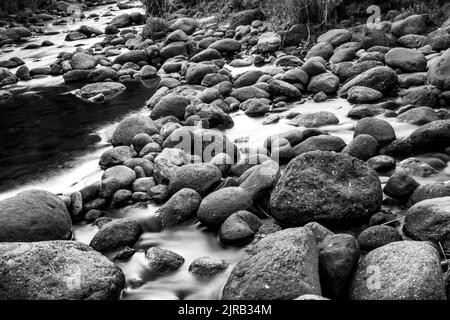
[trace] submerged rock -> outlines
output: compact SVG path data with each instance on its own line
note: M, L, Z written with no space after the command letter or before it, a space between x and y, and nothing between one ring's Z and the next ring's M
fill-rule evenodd
M99 82L97 83L88 84L75 93L80 98L92 102L104 102L113 99L123 93L127 89L123 84L114 82Z

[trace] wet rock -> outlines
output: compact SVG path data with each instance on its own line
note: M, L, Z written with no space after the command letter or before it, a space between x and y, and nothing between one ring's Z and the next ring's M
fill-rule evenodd
M276 184L279 178L280 174L280 170L279 166L277 162L272 160L268 160L254 167L253 167L245 172L240 178L241 181L240 186L251 194L253 199L255 200L265 191L272 189Z
M254 245L247 257L240 261L233 270L223 290L222 299L227 300L284 300L293 299L304 294L321 294L318 270L318 253L314 235L308 230L304 228L297 228L280 231L269 235Z
M71 31L66 35L65 40L66 41L76 41L84 39L88 38L87 37L85 34L78 31Z
M113 300L120 298L121 291L125 285L125 278L122 271L105 257L88 246L79 242L71 241L43 241L41 242L26 243L18 242L0 244L0 270L4 286L0 292L0 299L11 300Z
M307 25L305 24L296 24L292 26L291 26L289 30L287 31L283 31L279 32L280 35L282 39L282 43L283 47L296 46L300 44L302 40L306 40L308 38L309 34L309 29Z
M352 280L349 291L349 296L351 300L445 300L445 288L440 261L439 254L432 246L425 242L403 241L399 242L394 242L374 250L365 256L360 262Z
M107 252L128 246L131 247L138 241L143 231L139 223L134 220L130 219L117 219L101 227L99 231L95 234L90 243L91 247L100 252Z
M416 107L418 108L414 108L402 113L396 117L396 120L401 122L405 122L417 125L423 125L427 123L439 120L439 118L435 112L434 111L434 110L428 107Z
M186 110L185 116L188 114L194 113L192 114L198 116L203 120L207 120L207 122L211 128L230 128L234 126L234 122L231 116L223 111L221 108L213 104L207 105L209 104L201 103L203 104L193 105L189 106Z
M72 230L72 222L68 211L63 201L53 194L49 192L41 190L28 190L20 193L13 197L0 201L0 242L28 242L52 240L64 240L70 238Z
M171 226L178 225L196 216L197 211L202 200L202 198L198 192L192 189L188 188L184 188L175 193L159 210L158 208L157 214L161 219L161 224L162 228Z
M73 70L66 72L63 76L64 82L67 84L78 82L86 81L87 80L89 75L92 72L89 70Z
M156 186L154 179L151 177L144 177L140 178L137 178L132 184L131 190L134 192L141 192L146 193L148 194L152 188Z
M430 33L429 33L426 39L426 43L430 45L432 49L432 50L436 51L447 50L450 46L450 35L447 30L442 29L438 29L434 31Z
M97 69L93 70L89 73L87 78L88 82L102 82L107 80L109 81L110 80L114 81L118 79L118 73L114 70L110 68L106 67L102 67Z
M128 13L124 13L116 16L111 20L110 25L115 27L118 28L124 28L129 26L131 22L130 19L130 17Z
M358 242L360 246L361 250L368 252L388 244L392 242L403 241L402 237L399 232L395 228L385 225L378 225L367 228L358 235Z
M400 46L408 48L420 48L426 45L427 43L427 37L425 36L412 34L408 34L401 37L397 40L397 42Z
M154 134L159 133L159 131L155 124L151 119L140 116L129 116L120 122L113 133L111 140L112 145L115 146L124 145L128 146L132 144L133 138L137 135L143 133L150 135Z
M395 159L389 156L384 155L381 155L370 158L369 160L365 161L369 167L375 170L380 172L385 171L387 171L395 168L396 164L396 163Z
M228 263L221 259L209 257L199 257L194 260L190 265L188 270L193 274L201 277L208 278L217 274L228 268Z
M355 86L348 90L348 95L347 99L349 102L361 104L364 103L370 103L379 100L383 98L383 94L380 92L374 89L366 87L360 86Z
M162 59L165 60L181 55L186 56L188 55L187 50L186 43L182 41L177 41L179 42L173 42L168 44L161 49L160 54Z
M87 223L91 223L95 221L105 215L105 212L100 210L93 209L89 211L88 211L85 216L84 219Z
M99 163L100 166L103 170L117 165L121 165L127 160L131 158L135 155L133 151L130 147L126 146L119 146L108 150L103 153L100 158Z
M383 120L376 118L363 118L356 123L354 137L356 137L362 134L366 134L371 136L377 140L379 146L387 145L396 139L395 131L391 125L387 122Z
M72 57L71 61L71 65L74 70L89 70L94 69L98 62L98 60L96 57L80 52L76 52Z
M174 116L181 120L184 119L185 109L190 104L190 100L183 96L174 93L166 96L161 99L152 110L150 117L155 120L167 116Z
M346 61L350 61L354 60L357 51L361 49L362 45L360 42L349 42L337 47L334 51L334 53L330 59L330 62L334 64L340 63Z
M422 185L417 187L412 194L408 202L409 205L413 205L424 200L443 197L450 197L450 182L436 182Z
M205 194L212 186L219 182L222 177L220 170L215 166L211 164L188 164L190 165L185 165L175 170L171 176L169 186L169 193L173 194L174 193L184 188L189 188L193 189L201 194Z
M271 195L270 201L271 215L283 225L296 226L315 221L325 225L346 225L364 221L381 208L382 192L380 182L376 173L362 162L346 154L320 151L302 154L291 161L285 171Z
M149 177L152 176L153 172L153 163L150 161L146 159L142 158L129 158L131 159L126 159L123 163L123 165L128 167L134 170L135 168L139 167L143 169L145 176Z
M392 23L391 31L394 36L399 37L409 34L417 34L419 35L425 33L426 29L426 24L424 16L420 15L412 15L404 19Z
M338 124L339 122L338 118L332 113L327 111L320 111L313 113L301 114L289 121L289 125L299 126L303 126L307 128L315 128L323 126L330 125Z
M15 83L18 81L17 77L6 68L0 68L0 87Z
M163 203L164 203L168 200L170 195L169 194L167 185L159 184L151 189L149 193L148 192L151 201L153 201L158 204Z
M242 103L241 102L240 109L246 112L245 113L245 114L251 117L255 117L264 115L265 114L270 110L270 100L263 98L261 99L253 99L247 100Z
M424 55L416 50L412 49L402 48L394 48L389 51L385 56L385 61L388 66L394 69L398 68L406 72L421 72L426 70L427 65L427 61Z
M440 90L435 87L431 85L422 85L424 86L412 87L407 89L403 89L398 92L398 100L400 104L404 105L427 106L433 108L438 108L440 104L440 94L441 94Z
M146 251L145 256L149 266L151 270L159 274L164 274L172 272L180 268L183 263L184 265L184 258L176 253L169 250L156 247L152 247Z
M325 296L336 298L346 298L348 286L355 268L358 262L360 255L358 241L352 236L348 234L337 234L328 236L318 245L319 255L319 269L322 291Z
M312 77L308 86L308 91L314 93L323 92L328 94L332 94L336 93L339 87L340 80L337 76L330 72L326 72Z
M93 83L86 85L76 92L76 95L82 99L87 100L93 102L97 102L96 98L101 96L100 102L102 102L113 99L123 93L127 89L123 84L115 82L99 82L97 83Z
M315 151L332 151L339 152L343 150L346 145L344 141L339 137L335 136L323 135L314 136L307 139L297 145L292 149L291 153L294 157L308 152Z
M415 240L426 241L430 241L439 246L440 245L447 252L450 248L450 197L440 197L442 198L427 199L415 204L407 211L403 228L405 235Z
M309 80L309 75L304 70L298 68L289 70L281 76L280 80L293 84L298 83L300 83L304 85L308 84Z
M226 245L241 246L251 242L255 234L258 230L261 224L257 216L247 211L239 211L234 213L226 219L220 228L219 233L219 238L222 243Z
M237 211L250 209L252 206L252 199L251 194L242 188L238 187L228 187L213 192L204 198L201 203L197 213L197 217L205 226L212 228L219 228L225 220L231 215Z
M302 65L301 70L305 72L309 77L313 77L326 72L326 70L325 61L320 57L312 57L305 61L306 62Z
M405 173L400 171L391 176L385 186L383 190L385 194L395 199L406 201L417 187L419 186L419 183Z
M342 86L342 87L339 91L339 95L345 95L352 87L357 86L362 86L371 88L379 91L386 94L393 90L398 84L398 77L394 70L388 67L381 66L370 69L355 77Z
M423 152L428 150L433 151L438 151L444 149L449 145L450 131L450 121L446 120L437 120L424 125L414 131L408 138L408 140L411 144L414 152Z
M16 72L15 74L17 78L21 79L19 80L27 81L31 79L30 71L28 67L24 65L20 67L19 67Z
M124 189L120 189L116 191L112 194L111 201L111 207L116 208L122 207L128 204L128 202L132 199L132 195L133 193L129 190Z
M123 165L119 165L108 169L103 173L102 178L100 190L100 194L103 198L107 198L111 196L114 192L120 189L126 189L131 186L136 177L135 172L131 169Z
M378 142L370 135L365 134L361 134L352 140L341 152L346 153L360 160L365 161L375 156L376 156L378 148Z
M428 164L418 159L414 158L409 158L400 162L397 170L413 176L426 177L430 176L430 175L438 173L438 171Z
M29 29L28 29L24 27L12 27L5 30L1 30L0 33L0 38L6 38L10 39L15 42L21 40L23 39L21 38L27 38L32 36L32 34Z
M320 244L325 238L329 236L334 235L334 233L325 227L320 224L316 222L310 222L306 224L303 227L309 230L314 234L316 241L317 244Z

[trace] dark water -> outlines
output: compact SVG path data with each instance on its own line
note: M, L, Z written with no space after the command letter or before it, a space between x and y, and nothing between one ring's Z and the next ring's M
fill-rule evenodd
M55 170L63 170L68 167L75 158L99 148L100 137L95 133L99 128L122 119L131 112L141 109L156 90L157 80L150 84L133 83L127 85L127 90L120 96L109 102L97 104L82 101L70 92L80 87L62 85L47 87L36 87L19 89L10 100L0 104L0 192L7 190L39 178L46 174Z

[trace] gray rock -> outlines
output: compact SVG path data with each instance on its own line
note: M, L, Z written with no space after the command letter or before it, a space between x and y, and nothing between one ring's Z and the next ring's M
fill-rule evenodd
M61 240L70 239L72 232L72 224L70 215L63 201L53 194L43 190L28 190L20 193L13 197L0 201L0 242L30 242L52 240Z
M91 247L100 252L107 252L125 247L132 247L139 239L143 231L139 223L134 220L130 219L118 219L112 221L101 227L99 231L95 234L90 243Z
M375 156L376 156L378 148L378 142L370 135L365 134L361 134L352 140L341 152L346 153L360 160L365 161Z
M365 256L360 262L352 280L349 291L349 296L351 300L445 300L445 286L438 252L432 246L425 242L403 241L398 242L394 242L374 250Z
M395 131L391 125L387 122L383 120L376 118L363 118L356 123L354 137L356 137L362 134L366 134L371 136L377 140L379 146L387 145L396 139Z
M135 172L131 169L122 165L118 165L120 166L115 166L106 170L103 174L99 193L102 198L108 198L114 194L114 192L120 189L126 189L130 187L136 177Z
M292 226L297 226L313 221L326 225L345 225L354 224L366 220L380 209L382 198L381 184L375 171L371 169L362 162L346 154L320 151L306 153L297 157L290 162L271 195L270 201L271 215L282 224Z
M311 231L304 228L289 229L273 233L261 240L252 247L247 257L240 261L233 270L223 290L222 300L284 300L293 299L301 295L308 294L321 295L321 291L318 270L318 253L315 238Z
M317 135L319 136L314 136L307 139L297 145L292 149L291 154L294 157L308 152L315 151L328 151L341 152L346 146L345 142L341 138L336 136L324 135Z
M385 94L390 92L395 89L398 84L398 77L394 70L388 67L380 66L368 70L358 75L343 85L339 91L339 95L345 95L352 87L357 86L362 86L371 88L379 91Z
M427 65L427 61L424 55L418 51L414 49L400 48L392 48L385 56L385 61L388 66L394 69L399 68L406 72L421 72L426 70Z
M261 224L257 216L247 211L239 211L234 213L226 219L220 228L219 233L219 238L222 243L226 245L232 245L237 246L244 245L252 241L255 234L258 230Z
M158 208L157 214L161 219L161 225L163 228L172 226L180 224L191 218L195 217L200 204L202 200L202 198L198 192L192 189L184 188L175 193L159 210Z
M330 72L326 72L312 77L308 86L308 91L314 93L323 92L328 94L332 94L336 93L339 87L340 80L337 76Z
M69 241L44 241L40 242L26 243L17 242L0 244L0 272L2 276L2 287L0 291L0 299L5 300L114 300L120 298L121 292L125 285L125 278L122 271L105 257L88 246L79 242Z
M173 194L180 190L184 188L190 188L194 190L203 195L214 185L220 181L222 177L220 170L215 166L211 164L189 164L181 167L175 170L171 176L169 184L169 193Z
M113 133L112 137L111 142L113 146L125 145L128 146L132 144L132 141L135 136L142 133L145 133L149 135L160 133L155 123L151 119L140 116L130 116L121 121Z
M189 267L189 271L193 274L204 278L208 278L217 274L228 268L228 263L221 259L209 257L200 257L193 260Z
M158 102L152 110L150 115L151 119L155 120L167 116L174 116L183 121L186 107L190 104L190 100L183 96L174 93L165 96Z
M399 232L394 228L390 226L384 225L376 225L363 230L358 236L358 242L360 246L361 250L368 252L388 244L392 242L402 241L403 239Z
M176 270L181 267L182 264L184 264L184 258L176 253L169 250L156 247L152 247L146 251L145 256L149 266L151 270L158 274L164 274L169 273Z
M253 203L251 194L242 188L238 187L229 187L227 188L223 188L211 193L203 199L197 213L197 217L200 221L202 223L208 227L213 228L219 228L225 220L231 215L237 211L250 209Z

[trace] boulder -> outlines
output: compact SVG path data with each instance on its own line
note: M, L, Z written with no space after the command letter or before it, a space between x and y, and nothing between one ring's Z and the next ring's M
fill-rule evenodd
M368 70L355 77L342 86L339 92L340 95L344 95L348 93L349 89L355 86L362 86L371 88L379 91L385 94L390 92L395 89L398 84L398 77L394 70L388 67L380 66Z
M175 170L171 176L169 184L169 193L173 194L180 190L184 188L190 188L198 192L199 194L204 195L209 189L220 181L222 177L220 170L215 166L211 164L190 164L180 167Z
M225 220L234 213L243 210L251 209L253 203L251 193L240 187L228 187L226 188L220 189L211 193L203 199L197 213L197 217L201 223L211 228L219 228Z
M118 219L112 221L101 227L99 231L95 234L90 243L91 247L100 252L107 252L118 249L126 247L132 247L139 239L143 231L139 223L134 220L130 219Z
M98 60L96 57L80 52L78 52L73 55L71 60L70 63L72 67L72 69L77 70L89 70L94 69L98 62Z
M80 98L92 102L104 102L115 98L123 93L127 89L123 84L116 82L99 82L97 83L93 83L85 85L81 89L76 92L76 95Z
M428 71L428 82L444 91L450 90L450 49L447 49L441 57L437 58L431 62Z
M308 91L314 93L323 92L328 94L332 94L336 93L339 87L340 80L337 76L330 72L325 72L327 73L322 73L311 78L308 87Z
M107 150L101 155L99 162L100 167L104 170L111 167L118 165L122 165L126 160L133 158L135 154L132 148L127 146L120 146Z
M240 25L251 25L253 21L258 20L265 20L265 16L261 10L257 9L250 9L248 10L244 10L237 12L233 14L230 20L230 28L233 29Z
M258 41L257 46L257 50L262 53L272 53L276 51L280 48L281 42L281 38L277 33L273 32L266 32L262 34L261 34Z
M427 65L427 60L424 55L420 52L414 49L402 48L392 48L385 56L385 64L394 69L398 68L406 72L421 72L426 71Z
M362 134L366 134L371 136L377 140L379 146L387 145L396 139L395 131L391 125L386 121L376 118L363 118L356 123L354 135L355 138Z
M190 104L190 100L184 96L173 93L167 95L160 100L151 111L150 118L154 120L167 116L174 116L182 121L184 119L185 109Z
M354 138L341 152L346 153L360 160L365 161L375 156L376 156L378 148L378 143L376 139L370 135L366 134L361 134Z
M321 295L321 291L318 270L318 253L315 238L311 231L304 228L296 228L276 232L267 236L255 244L251 249L247 257L240 261L232 271L223 290L222 300L289 300L305 294L312 294Z
M379 91L371 88L360 86L353 86L348 92L347 100L350 102L360 104L365 103L369 103L374 102L383 98L383 94Z
M442 150L449 146L450 146L450 120L438 120L426 124L417 129L413 132L410 135L407 139L410 143L415 153L429 151L437 151Z
M352 37L352 33L349 31L345 29L333 29L326 32L318 37L317 42L326 42L330 43L333 47L337 47L347 42L351 41Z
M430 241L443 248L444 252L450 250L450 196L424 200L414 205L407 211L403 228L405 235L415 240L426 241Z
M217 73L220 69L214 64L209 64L199 63L197 64L191 64L187 70L186 73L186 81L190 84L201 84L204 78L207 74Z
M300 114L288 122L290 125L299 126L303 126L307 128L315 128L328 125L334 125L339 123L339 119L332 113L327 111L321 111L317 112L304 114Z
M306 59L308 59L312 57L321 57L327 60L328 59L332 56L334 52L334 48L333 47L330 43L326 42L319 42L311 48L305 58Z
M400 241L391 243L376 249L368 253L359 263L350 285L349 296L351 300L446 300L444 280L440 263L440 258L436 249L426 242L404 241Z
M119 165L108 169L103 173L102 178L100 189L100 196L104 198L108 198L114 194L114 192L120 189L128 189L134 181L136 177L135 171L123 165Z
M18 78L6 68L0 68L0 87L4 86L18 82Z
M184 263L185 259L181 256L175 252L157 247L152 247L145 252L145 257L151 270L152 271L157 274L164 274L172 272L180 268Z
M271 195L270 202L270 214L282 225L297 226L313 221L326 225L345 225L357 223L366 220L380 209L382 198L381 184L375 171L367 166L362 162L346 154L322 151L316 151L303 154L297 157L290 162Z
M219 232L219 238L221 242L225 245L230 245L239 246L244 245L252 241L255 234L258 230L261 224L257 216L247 211L238 211L227 218L221 226Z
M291 154L294 157L308 152L315 151L330 151L339 152L343 150L346 145L344 141L339 137L327 135L317 135L319 136L314 136L307 139L297 145L292 149Z
M29 243L17 242L0 244L0 272L2 276L2 286L0 293L0 300L118 300L125 285L125 277L122 271L105 257L87 245L73 241L42 241Z
M42 190L26 190L13 197L0 201L0 242L30 242L52 240L63 240L71 238L72 230L72 222L67 208L62 200L52 193Z
M188 271L193 274L199 276L203 278L208 278L217 274L228 268L228 263L224 260L216 258L208 257L200 257L193 260L189 267Z
M151 119L140 116L134 115L136 116L130 116L121 121L114 131L111 140L112 146L117 146L121 145L130 146L132 143L134 137L139 134L145 133L151 135L159 133L159 131L155 123Z
M429 107L417 107L412 109L411 109L400 114L396 117L396 120L400 122L405 122L417 125L422 125L435 121L440 120L438 116L434 111L434 110Z
M376 225L368 228L362 231L357 237L361 250L368 252L393 242L402 241L403 239L399 232L394 228L390 226L386 225Z
M158 209L157 214L161 220L161 227L163 228L181 224L187 220L192 218L196 216L197 211L202 200L202 198L198 192L189 188L185 188L180 190L170 197L170 198L162 207Z
M241 47L241 43L234 39L226 38L214 42L207 47L213 49L214 49L221 53L230 54L240 51Z
M424 15L419 15L415 14L417 15L412 15L402 20L397 21L393 22L391 27L391 31L394 36L399 37L409 34L417 34L419 35L425 33L426 29L426 24Z

